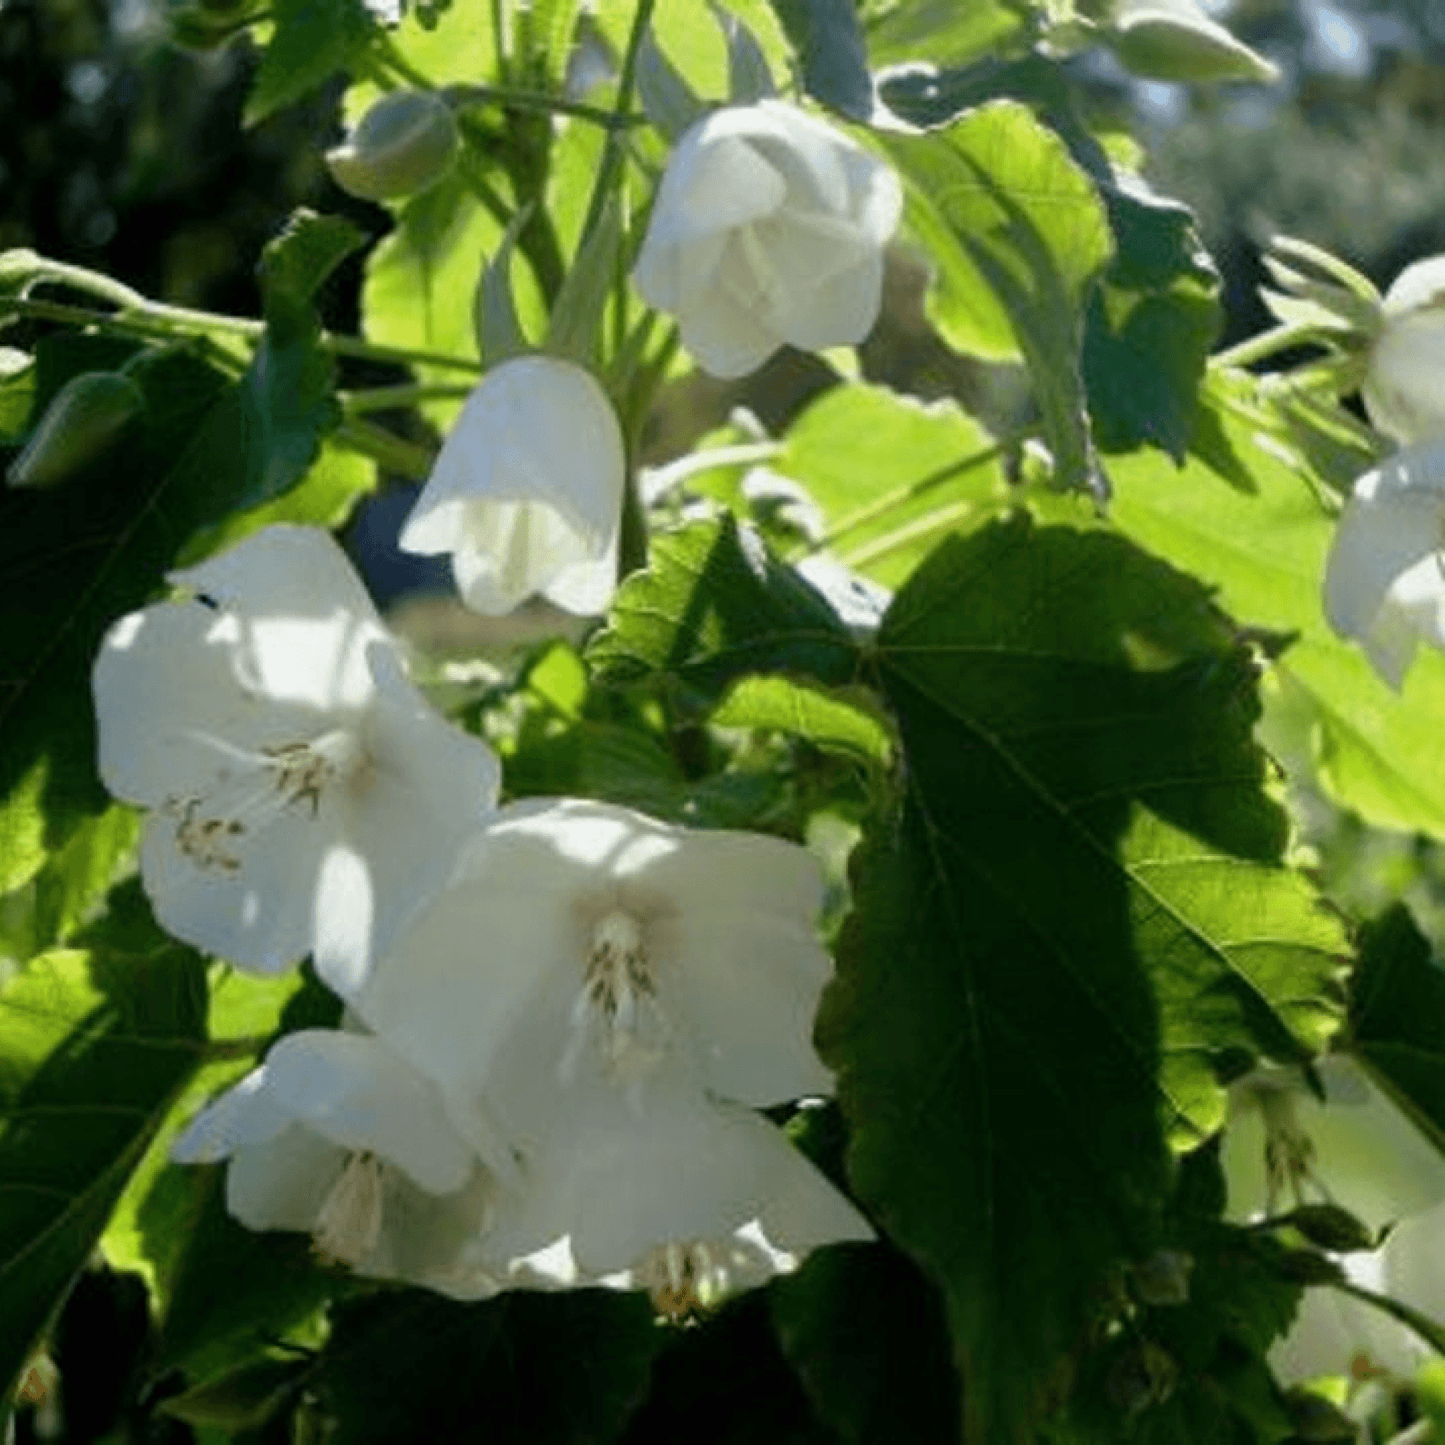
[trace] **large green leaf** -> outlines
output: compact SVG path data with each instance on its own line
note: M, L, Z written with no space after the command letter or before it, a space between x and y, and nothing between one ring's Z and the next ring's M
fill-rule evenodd
M1218 588L1219 603L1241 624L1295 638L1274 668L1279 688L1298 715L1300 744L1335 797L1373 823L1445 834L1445 754L1438 745L1438 719L1445 715L1445 657L1423 648L1399 695L1378 678L1357 646L1332 634L1322 614L1321 582L1334 525L1322 486L1293 446L1290 425L1248 379L1233 373L1215 375L1201 398L1201 421L1187 464L1181 471L1152 449L1108 459L1116 491L1110 514L1122 532Z
M772 556L756 533L725 514L716 520L696 523L653 539L651 565L626 580L613 602L609 624L588 647L588 661L603 682L625 682L651 676L663 677L692 702L714 701L734 678L753 672L797 672L834 686L851 682L857 669L857 646L827 602L795 572Z
M1445 1150L1445 972L1432 960L1431 948L1404 907L1399 905L1362 931L1360 963L1351 999L1351 1051L1441 1148Z
M96 1245L112 1208L175 1098L190 1078L200 1058L205 1018L205 982L201 957L159 934L134 885L112 904L111 916L78 941L83 946L39 955L0 994L0 1232L0 1375L7 1393L39 1334Z
M867 8L873 12L866 23L869 50L875 64L918 61L924 57L938 65L957 65L994 52L1025 29L1025 8L1011 0L970 0L966 5L954 0L880 0Z
M1018 518L945 543L898 595L877 639L878 680L898 719L909 786L900 819L871 831L853 865L856 911L840 938L838 978L825 995L817 1035L853 1130L849 1169L858 1191L943 1286L962 1370L971 1439L1023 1440L1044 1407L1048 1379L1080 1329L1102 1276L1115 1261L1146 1251L1166 1172L1165 1133L1187 1143L1219 1125L1224 1102L1214 1063L1317 1049L1333 1025L1342 936L1299 878L1279 866L1285 819L1265 794L1263 758L1252 742L1253 676L1200 586L1111 535L1036 527Z
M904 580L942 532L974 523L1011 503L997 449L981 426L949 399L926 404L881 386L858 385L831 388L808 406L788 430L783 452L771 465L800 482L825 513L830 548L858 570L890 586Z
M253 125L275 111L298 100L319 87L337 71L351 67L371 43L374 26L363 0L275 0L270 12L275 28L252 84L245 111L245 124Z
M908 223L927 248L937 272L931 298L932 314L944 335L957 349L996 359L1020 354L1027 362L1060 481L1071 487L1094 480L1094 467L1080 366L1086 307L1093 284L1111 257L1113 245L1105 210L1091 181L1071 158L1062 140L1016 101L995 101L965 114L947 128L918 135L883 133L881 139L906 181Z

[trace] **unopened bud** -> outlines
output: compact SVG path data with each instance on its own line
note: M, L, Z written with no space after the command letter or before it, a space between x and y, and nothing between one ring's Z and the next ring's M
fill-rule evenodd
M451 109L436 94L420 91L405 91L386 95L369 109L342 144L326 153L325 161L336 183L353 195L376 201L415 194L440 180L452 164L460 139Z
M60 484L98 458L145 406L142 390L129 377L117 372L90 372L74 376L57 391L21 453L9 467L6 478L11 487L48 488Z

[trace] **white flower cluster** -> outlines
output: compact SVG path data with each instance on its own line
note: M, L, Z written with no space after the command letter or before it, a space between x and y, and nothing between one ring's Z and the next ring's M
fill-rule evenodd
M1445 651L1445 257L1433 257L1405 268L1383 297L1360 394L1372 424L1401 448L1358 480L1340 518L1326 568L1323 591L1326 617L1337 632L1357 640L1380 675L1394 688L1401 688L1419 641Z
M623 809L581 800L534 800L498 808L499 764L485 744L438 717L407 678L404 659L335 541L318 529L276 525L172 579L183 594L119 619L105 638L94 669L101 775L115 794L149 808L141 871L158 919L176 935L243 968L276 972L306 953L348 1007L346 1027L285 1035L258 1068L194 1119L172 1151L180 1162L228 1160L227 1205L250 1228L307 1230L323 1255L370 1275L411 1281L466 1299L515 1285L642 1284L676 1309L788 1267L818 1243L872 1237L858 1212L754 1109L823 1093L831 1081L810 1047L811 1018L831 965L814 932L821 876L803 848L762 835L684 830Z
M227 1205L250 1228L308 1231L322 1254L365 1274L416 1282L463 1299L518 1285L638 1284L676 1310L788 1267L816 1244L872 1237L865 1220L756 1109L824 1094L831 1080L810 1046L812 1019L831 965L815 934L821 875L804 849L764 835L679 829L619 807L568 799L499 804L500 765L485 744L437 716L408 678L405 660L335 541L318 529L275 525L171 579L182 594L118 620L93 668L101 776L114 794L149 809L140 868L158 920L177 936L244 969L278 972L305 955L346 1006L345 1027L285 1035L256 1070L198 1115L173 1148L179 1162L228 1161ZM786 343L818 347L862 339L879 312L883 250L902 205L896 176L830 128L777 101L720 109L682 138L661 186L635 277L644 297L677 313L684 340L705 367L737 376ZM601 613L615 588L626 461L623 433L605 390L580 364L528 353L495 364L466 402L399 540L411 552L449 555L461 598L480 613L506 613L535 593L577 614Z

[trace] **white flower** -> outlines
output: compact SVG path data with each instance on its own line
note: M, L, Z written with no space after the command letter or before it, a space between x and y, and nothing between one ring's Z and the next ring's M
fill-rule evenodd
M1412 264L1400 273L1383 298L1379 328L1369 352L1361 396L1371 421L1377 429L1406 445L1445 433L1445 256L1437 256Z
M677 317L684 345L704 369L720 377L737 377L754 370L784 343L816 350L864 340L880 312L884 248L897 226L902 207L901 186L893 171L829 126L783 101L769 100L716 110L684 132L669 160L634 275L638 290L650 304Z
M1333 1203L1347 1210L1376 1233L1389 1228L1381 1249L1335 1256L1350 1283L1386 1294L1437 1319L1445 1319L1445 1158L1347 1055L1331 1055L1315 1063L1327 1100L1318 1100L1295 1069L1258 1069L1233 1087L1220 1158L1228 1186L1229 1217L1244 1221L1288 1211L1300 1204ZM1307 1289L1291 1331L1270 1349L1270 1365L1286 1383L1342 1373L1362 1381L1382 1372L1407 1376L1426 1349L1414 1333L1374 1306L1330 1285Z
M480 614L505 614L538 591L562 609L581 614L601 613L615 589L618 539L625 474L624 444L616 414L598 382L583 367L551 357L530 354L492 367L466 402L400 535L402 549L421 554L450 553L456 583L465 603Z
M1326 564L1323 588L1325 614L1334 630L1359 642L1377 671L1393 687L1399 689L1419 641L1445 649L1445 438L1405 448L1359 478L1339 520Z
M793 1269L808 1251L826 1243L874 1238L868 1223L779 1130L748 1108L708 1099L665 1069L650 1089L644 1114L638 1115L625 1094L594 1086L578 1091L544 1147L523 1155L519 1171L525 1195L506 1211L486 1244L501 1260L559 1258L565 1261L560 1282L589 1278L614 1287L646 1289L667 1313L682 1314L719 1296Z
M818 996L832 969L813 927L823 891L819 868L798 845L753 833L676 828L627 809L567 798L510 804L464 846L449 887L418 912L388 955L363 982L322 974L387 1042L437 1081L463 1112L475 1105L493 1113L501 1133L524 1152L546 1145L594 1076L642 1107L652 1076L690 1079L716 1096L758 1107L828 1091L832 1081L809 1042Z
M359 974L427 891L443 882L456 846L496 805L500 767L488 748L435 714L405 676L400 656L344 555L328 533L310 528L276 525L170 580L191 595L124 616L103 640L93 673L100 777L116 796L154 809L142 837L141 874L159 921L176 936L245 968L277 972L310 950L334 973Z
M1445 1198L1445 1158L1347 1055L1334 1054L1315 1061L1327 1101L1321 1103L1294 1068L1257 1069L1232 1087L1229 1119L1223 1136L1221 1160L1228 1186L1229 1217L1242 1221L1288 1211L1299 1204L1330 1202L1343 1207L1376 1232Z
M436 1088L367 1035L331 1030L309 1030L286 1035L273 1047L264 1063L198 1115L171 1148L172 1159L185 1164L230 1160L226 1180L227 1208L241 1223L254 1230L296 1230L313 1234L319 1254L370 1276L408 1280L463 1299L489 1296L502 1281L483 1258L482 1233L494 1194L493 1182L468 1145L448 1124Z

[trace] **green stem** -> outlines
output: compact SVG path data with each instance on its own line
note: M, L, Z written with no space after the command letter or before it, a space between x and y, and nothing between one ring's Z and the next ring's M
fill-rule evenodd
M407 384L338 392L338 397L347 416L358 416L377 411L411 406L419 402L434 399L462 398L470 394L472 387L456 384Z
M595 229L601 217L624 154L621 139L623 131L612 129L608 133L601 162L591 195L579 245L584 245ZM629 113L639 50L657 0L639 0L633 19L621 68L613 114L620 119Z
M885 515L895 508L917 498L943 483L997 459L1022 438L1010 437L925 476L917 481L891 490L882 496L844 516L815 541L803 550L807 553L816 552L837 542L840 538Z
M581 119L608 130L625 129L645 123L645 116L635 112L621 115L563 97L527 91L512 87L482 84L451 86L450 92L461 105L496 106L515 110L547 114L565 114Z
M434 451L405 441L382 428L358 418L349 418L343 422L332 435L332 440L341 447L368 456L385 470L423 482L429 477L435 458Z
M378 57L384 65L414 89L431 92L437 88L431 79L412 66L396 45L390 35L382 34L378 43Z
M175 307L138 298L138 303L112 313L27 298L0 297L0 312L151 339L173 339L178 331L205 334L220 331L259 341L266 328L261 321ZM332 354L480 373L483 368L478 361L445 353L375 344L359 338L322 332L316 344ZM223 351L234 362L237 358Z
M1210 367L1243 367L1293 347L1325 341L1325 337L1320 327L1312 323L1295 322L1282 324L1239 343L1210 357Z

